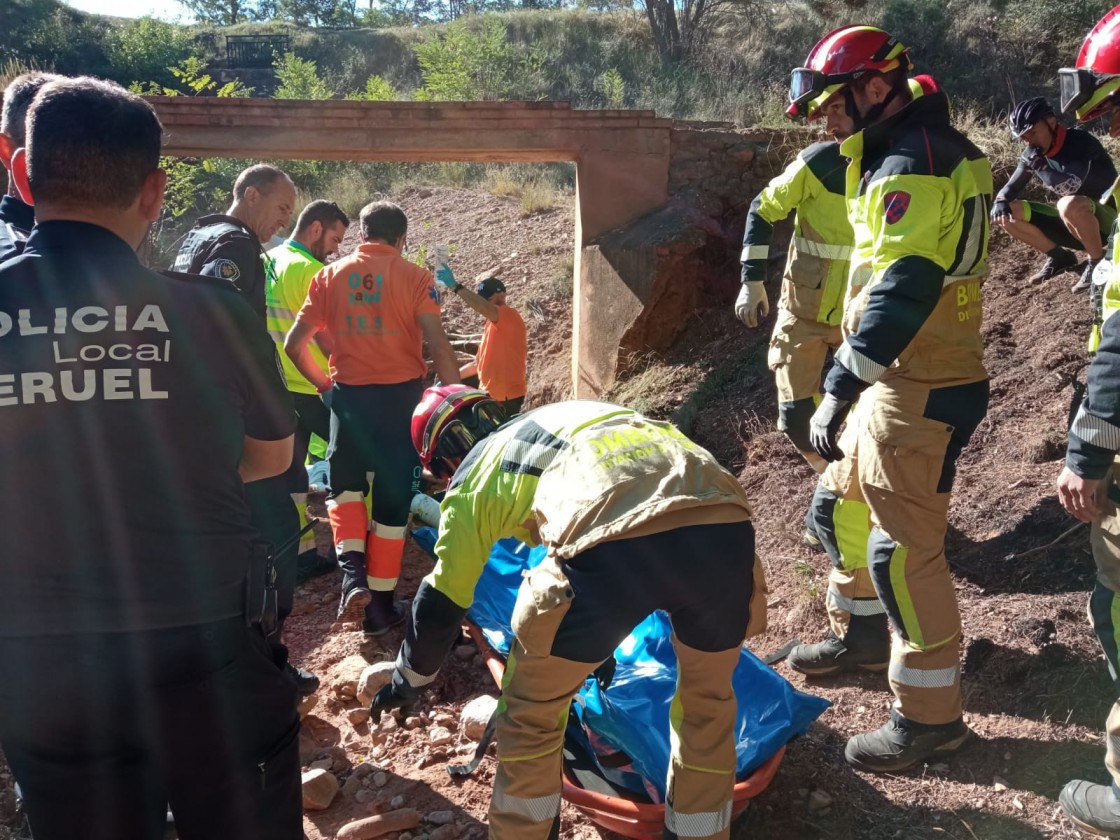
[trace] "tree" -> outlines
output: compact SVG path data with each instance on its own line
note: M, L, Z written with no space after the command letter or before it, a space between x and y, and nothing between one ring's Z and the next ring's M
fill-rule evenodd
M357 0L276 0L276 16L283 20L299 25L350 27L355 26L358 21L356 6Z
M268 19L272 17L274 5L270 0L181 0L184 6L201 22L223 26L232 25L246 21Z
M716 26L726 14L734 8L741 14L750 12L755 0L639 0L640 5L645 9L653 38L663 64L671 65L696 55Z

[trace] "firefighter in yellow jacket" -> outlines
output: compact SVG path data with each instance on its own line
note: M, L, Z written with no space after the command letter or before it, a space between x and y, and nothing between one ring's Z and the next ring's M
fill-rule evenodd
M850 738L844 756L857 769L889 773L955 752L971 734L962 720L959 669L960 616L944 549L948 507L957 458L986 412L989 385L983 364L981 283L987 271L988 212L992 193L992 168L981 151L950 126L947 98L938 92L914 101L904 74L912 67L905 46L875 26L846 26L827 35L812 51L806 66L792 72L790 101L810 101L831 84L839 84L858 115L857 132L842 144L841 153L851 161L845 176L856 252L870 270L869 279L844 312L844 342L824 383L825 396L809 424L813 448L827 461L840 461L870 507L873 527L866 546L869 579L893 629L888 676L895 700L889 721L880 729ZM833 636L792 652L803 661L859 660L859 652ZM838 446L838 430L858 397L859 403Z
M1062 808L1079 829L1098 836L1120 837L1120 620L1120 488L1116 485L1120 474L1120 274L1120 238L1112 237L1111 271L1093 273L1093 295L1098 309L1090 349L1096 354L1088 370L1086 396L1070 427L1065 467L1058 480L1058 494L1063 507L1080 521L1091 523L1090 541L1097 572L1095 584L1089 600L1089 615L1103 652L1118 697L1106 718L1105 764L1111 778L1108 785L1075 778L1066 784L1058 797ZM1059 69L1062 111L1075 113L1080 123L1108 116L1110 137L1120 136L1120 5L1107 13L1086 37L1074 67Z
M511 619L516 638L506 670L497 729L499 763L489 815L489 836L498 840L541 840L558 836L563 738L571 698L639 621L658 608L672 618L680 679L669 722L673 730L666 808L666 837L729 838L735 763L732 730L737 702L730 681L744 638L765 626L765 582L756 556L750 506L737 480L671 424L650 420L629 409L601 402L575 401L545 406L506 422L496 403L484 392L456 385L429 388L413 416L413 439L426 468L452 480L442 505L436 568L423 581L414 600L412 620L392 680L374 699L372 713L408 705L435 677L459 630L494 542L509 535L547 548L546 558L525 577Z
M819 474L828 463L813 451L808 435L809 422L820 394L822 369L828 357L839 348L842 341L840 324L853 241L844 195L845 160L839 154L839 142L851 134L853 125L844 98L828 91L806 108L809 120L823 118L834 141L814 143L805 150L753 200L746 221L741 259L743 285L735 305L735 314L747 327L754 328L767 313L769 306L764 284L774 224L796 211L793 234L783 277L779 309L770 344L767 364L774 374L779 403L778 427Z

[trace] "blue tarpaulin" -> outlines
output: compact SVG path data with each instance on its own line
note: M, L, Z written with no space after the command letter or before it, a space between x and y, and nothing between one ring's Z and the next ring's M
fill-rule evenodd
M640 788L633 774L604 771L604 776L663 802L669 758L669 709L676 685L676 661L671 639L671 626L667 615L658 611L640 623L615 651L617 668L608 689L602 690L596 680L590 678L576 699L576 710L588 734L588 741L597 753L619 750L630 757L633 767L644 781ZM736 733L738 778L745 778L791 739L803 733L830 704L826 700L797 691L788 682L745 649L732 678L738 702ZM491 647L507 655L513 637L510 622L523 571L539 564L544 556L544 548L530 548L517 540L507 539L496 544L477 586L469 619L479 626ZM437 536L433 528L422 528L412 532L418 544L431 553Z

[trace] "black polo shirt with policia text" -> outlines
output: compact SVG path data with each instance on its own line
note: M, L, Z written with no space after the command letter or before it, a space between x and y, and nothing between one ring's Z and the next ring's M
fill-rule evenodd
M233 287L207 278L178 279L145 269L127 243L105 228L80 222L48 221L35 227L23 254L0 265L0 503L0 636L131 631L187 626L233 617L243 613L243 586L254 533L238 469L245 437L276 441L293 433L294 417L271 342L252 310Z

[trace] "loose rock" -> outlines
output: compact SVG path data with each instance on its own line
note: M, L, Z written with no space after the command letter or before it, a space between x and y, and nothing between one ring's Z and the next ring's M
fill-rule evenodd
M435 825L446 825L452 823L454 819L453 813L448 810L430 812L426 817L426 821Z
M431 746L436 747L447 745L451 743L453 739L452 733L447 729L441 726L435 726L429 732L429 739Z
M472 741L479 741L497 705L497 699L489 695L482 695L472 700L464 707L460 717L459 724L460 731L465 738Z
M345 697L355 697L358 689L358 682L364 670L369 665L363 656L353 655L344 658L331 669L328 679L330 685L336 696Z
M819 789L814 791L810 794L808 805L810 811L819 811L830 807L832 803L832 798L828 793Z
M400 809L345 824L336 835L336 840L368 840L396 832L417 827L419 823L419 815L414 809Z
M322 769L323 770L331 770L334 762L333 758L329 757L326 757L312 762L309 767L310 770Z
M364 704L368 706L381 688L390 683L395 667L395 661L373 663L365 668L360 674L356 688L358 699Z
M318 694L313 694L301 699L299 703L298 710L300 719L303 720L314 708L318 702Z
M388 775L382 771L379 771L373 775L373 785L378 788L384 787L388 782Z
M302 791L303 807L308 810L324 810L329 807L339 789L338 781L334 775L324 769L315 769L302 774Z
M360 725L368 721L370 717L370 712L368 708L362 707L347 710L347 718L352 725Z
M458 837L459 831L458 827L452 824L447 825L443 825L433 830L428 836L429 840L453 840Z

